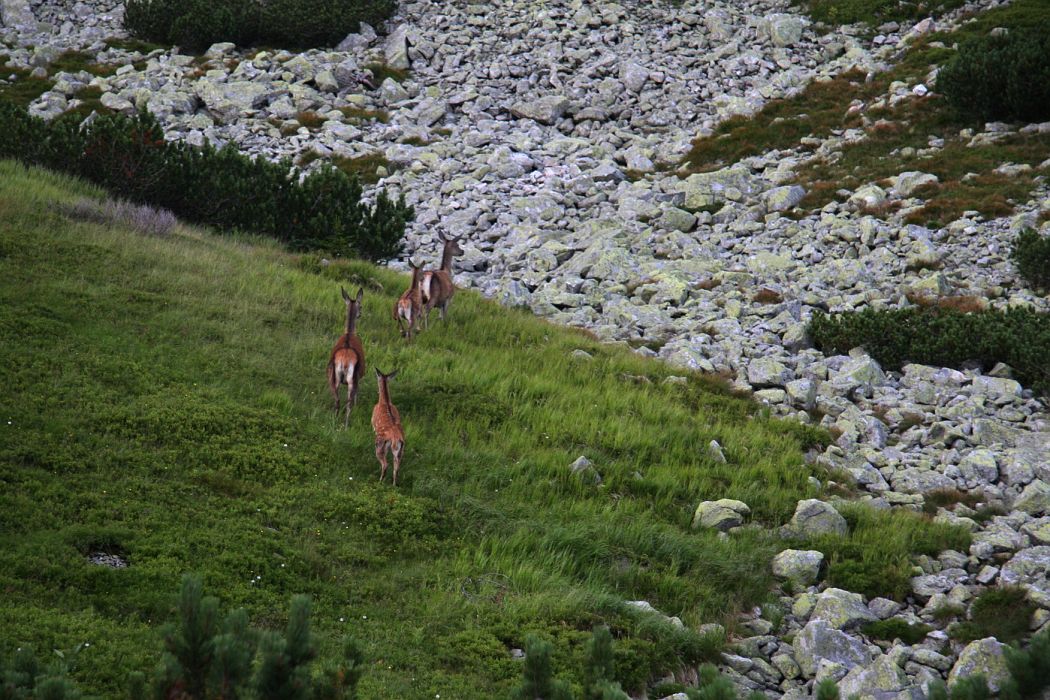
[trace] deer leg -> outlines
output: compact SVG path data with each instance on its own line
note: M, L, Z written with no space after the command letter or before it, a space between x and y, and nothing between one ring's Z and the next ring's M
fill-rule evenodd
M396 486L397 479L403 454L404 444L403 440L393 443L393 456L394 460L393 469L393 485Z
M381 438L377 438L375 444L375 453L381 467L380 480L381 483L384 479L388 464L386 454L389 443Z
M349 418L356 399L356 387L352 377L347 380L347 396L345 413L344 418L344 428L348 427Z
M443 323L446 319L447 314L447 310L450 300L446 300L440 307L440 316Z
M335 407L336 416L338 416L340 408L340 402L338 389L339 383L335 375L335 370L333 366L329 365L327 372L329 387L333 396Z

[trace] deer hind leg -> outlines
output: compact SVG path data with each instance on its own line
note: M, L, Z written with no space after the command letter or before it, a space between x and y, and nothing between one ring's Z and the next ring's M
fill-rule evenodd
M393 468L393 485L396 486L397 480L402 458L404 446L404 440L400 440L393 443L393 457L394 461Z
M327 375L329 387L332 394L335 405L335 410L337 417L340 409L339 382L337 378L335 369L333 365L329 365L327 369Z
M382 438L377 437L375 444L375 451L376 457L380 464L381 468L380 478L379 481L382 482L384 478L388 466L386 453L390 444L389 442ZM395 475L396 473L396 466L395 468Z
M443 323L446 319L447 315L447 310L450 303L451 299L447 299L449 300L444 301L440 307L440 316Z

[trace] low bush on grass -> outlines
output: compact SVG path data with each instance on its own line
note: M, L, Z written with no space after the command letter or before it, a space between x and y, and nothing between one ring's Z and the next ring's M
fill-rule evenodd
M1005 35L988 35L968 40L961 45L956 56L940 69L937 78L937 90L944 94L952 108L967 119L1037 122L1050 119L1050 49L1050 26L1039 29L1029 28L1010 31Z
M862 347L887 369L898 370L908 362L958 368L974 360L987 370L1000 361L1014 368L1017 380L1046 395L1050 388L1050 315L1025 308L969 313L933 308L910 308L888 310L866 309L860 312L829 315L818 313L812 318L808 331L818 348L828 354L843 354L856 347Z
M899 618L886 619L868 623L862 626L862 632L872 638L887 641L892 641L899 639L908 645L914 645L922 641L933 628L931 626L919 623L911 623Z
M1026 591L1022 588L1014 586L1006 586L986 590L979 595L972 605L970 611L970 620L957 623L951 627L950 636L964 643L991 636L1005 643L1013 642L1021 639L1028 633L1030 620L1037 607L1027 599Z
M1050 237L1043 236L1031 229L1024 229L1015 240L1011 252L1011 259L1017 268L1019 274L1033 287L1040 290L1050 290Z
M357 31L360 22L379 24L393 13L397 3L393 0L271 0L263 4L249 0L227 0L219 4L205 0L129 0L125 7L125 28L134 37L152 42L172 44L195 51L204 49L213 43L229 41L241 45L269 45L290 48L307 48L333 45L352 32Z
M146 112L131 118L120 115L103 116L82 127L72 117L48 123L12 105L0 105L0 119L7 126L0 135L0 155L78 175L101 185L117 197L170 210L186 220L226 231L239 230L269 235L296 249L315 249L381 261L399 254L405 225L414 213L402 200L395 202L381 192L372 207L361 201L362 189L358 180L330 167L313 172L301 180L287 162L276 163L246 157L230 146L217 150L207 144L201 149L182 142L166 142L158 122Z

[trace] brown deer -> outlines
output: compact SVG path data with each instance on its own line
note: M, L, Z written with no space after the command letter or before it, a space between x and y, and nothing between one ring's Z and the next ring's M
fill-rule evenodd
M376 367L375 372L377 377L379 390L377 403L374 407L371 421L375 436L375 453L381 467L380 482L384 479L388 465L387 460L387 452L392 450L393 458L393 483L395 487L401 463L405 441L400 416L397 409L390 400L388 388L388 381L397 375L397 370L388 374L384 374Z
M421 287L423 272L422 267L410 263L412 274L410 287L400 296L393 309L393 315L398 324L401 331L401 335L411 341L413 332L418 327L423 310L423 303ZM403 322L407 322L407 330L406 328Z
M428 327L430 311L437 306L440 310L441 320L445 320L448 306L455 292L452 274L452 265L454 257L465 253L458 243L462 237L456 238L447 238L444 234L438 233L443 245L443 249L440 269L424 273L422 283L422 294L425 307L424 312L424 326Z
M341 286L341 293L346 306L346 317L344 333L335 344L327 367L328 382L335 401L336 416L340 410L339 386L347 384L347 397L344 421L344 428L348 425L349 415L356 402L360 379L365 369L365 356L360 338L356 335L356 324L361 312L363 289L359 289L356 298L351 298Z

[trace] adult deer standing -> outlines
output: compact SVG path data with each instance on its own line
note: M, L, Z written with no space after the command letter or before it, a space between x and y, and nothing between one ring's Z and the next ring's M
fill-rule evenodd
M399 298L393 310L393 315L399 326L402 336L411 340L413 332L418 326L423 310L423 303L421 285L423 272L422 267L409 263L412 270L411 286ZM407 322L407 328L403 322Z
M445 320L448 306L455 292L455 288L452 277L452 265L454 257L463 254L464 250L459 245L460 238L447 238L444 234L438 233L443 245L443 249L440 269L424 273L422 283L422 294L425 307L424 314L424 324L428 327L430 311L437 306L440 310L441 319Z
M375 453L381 467L380 482L384 479L388 465L387 460L387 452L391 451L393 455L393 485L395 486L402 458L404 446L404 435L399 414L396 407L392 403L389 396L388 381L397 375L397 370L385 375L377 368L375 368L379 389L378 399L372 414L372 426L375 433Z
M349 415L356 402L360 379L365 369L365 356L360 338L356 335L356 324L361 312L363 289L359 289L356 298L351 298L341 286L341 293L346 306L346 317L344 333L335 344L327 367L327 375L330 388L334 398L337 417L340 410L339 386L347 384L347 397L344 423L344 427L348 426Z

